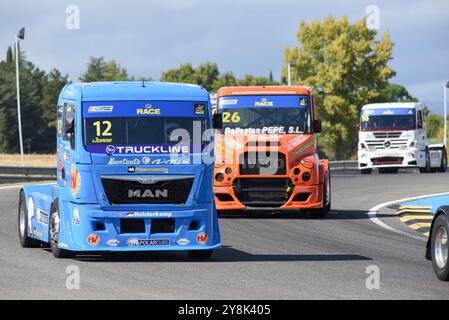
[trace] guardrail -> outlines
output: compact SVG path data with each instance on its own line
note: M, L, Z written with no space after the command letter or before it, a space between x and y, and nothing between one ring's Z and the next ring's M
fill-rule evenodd
M35 181L39 181L52 180L56 178L56 168L46 167L28 167L0 166L0 183L28 182Z
M56 168L46 167L19 167L9 166L1 167L0 165L0 183L27 182L37 181L54 180L56 177ZM330 161L331 173L336 174L357 174L359 173L357 161Z

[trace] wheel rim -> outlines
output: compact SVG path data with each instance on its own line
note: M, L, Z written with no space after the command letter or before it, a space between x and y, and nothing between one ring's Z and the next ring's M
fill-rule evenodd
M24 203L21 203L20 207L19 216L19 230L21 237L24 237L25 235L26 224L26 220L25 208Z
M448 235L446 229L442 226L441 225L437 231L436 230L435 241L434 249L435 251L435 261L438 266L438 267L442 269L446 267L448 258Z
M50 237L51 241L53 244L57 244L58 243L59 235L59 225L60 221L59 217L59 213L60 212L56 211L51 214L50 225Z

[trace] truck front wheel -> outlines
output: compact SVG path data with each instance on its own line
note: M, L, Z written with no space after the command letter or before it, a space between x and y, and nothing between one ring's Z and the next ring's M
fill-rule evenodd
M59 202L57 198L51 207L50 222L50 242L52 254L57 258L70 258L75 256L74 252L62 249L58 247L60 230L60 221L59 206Z
M449 253L449 228L448 217L444 214L440 214L435 221L433 227L431 237L431 251L432 263L434 271L438 279L445 281L449 281L449 263L448 259Z
M330 212L331 208L331 180L330 171L328 171L328 175L325 184L323 192L323 207L318 209L312 209L309 211L312 217L315 218L321 218L319 219L325 218L328 212Z
M29 225L27 208L25 200L25 195L22 190L19 197L18 216L18 232L20 245L23 247L40 247L41 242L28 236Z

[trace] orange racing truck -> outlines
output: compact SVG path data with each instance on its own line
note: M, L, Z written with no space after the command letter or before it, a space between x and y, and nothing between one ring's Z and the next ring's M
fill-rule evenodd
M249 87L222 87L217 93L217 110L213 120L220 129L216 135L215 148L214 190L217 209L221 212L235 212L241 210L299 210L308 212L317 217L325 217L330 210L331 203L330 172L327 160L320 160L317 153L315 135L321 131L321 122L315 118L313 94L310 88L301 86L253 86Z

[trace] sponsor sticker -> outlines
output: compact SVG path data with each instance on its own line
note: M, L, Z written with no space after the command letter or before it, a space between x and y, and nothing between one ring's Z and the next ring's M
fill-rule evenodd
M161 109L159 108L155 108L149 103L147 103L144 108L140 108L136 109L136 113L139 115L160 115L161 113Z
M163 217L167 218L172 216L174 214L171 212L167 212L149 211L131 211L124 213L120 213L120 216L131 217Z
M100 239L99 235L98 235L94 233L90 234L89 234L87 238L87 243L91 246L97 246L99 244L100 240Z
M77 207L75 207L72 214L72 224L78 226L80 225L80 220L79 211Z
M115 150L115 147L113 145L110 145L106 146L105 150L107 154L114 154Z
M166 238L162 239L145 239L131 238L127 240L127 244L129 247L133 247L158 246L169 246L170 244L170 239Z
M36 211L37 219L38 222L44 225L48 225L49 217L48 213L43 211L39 206Z
M116 239L111 239L109 240L105 243L109 246L113 247L117 247L120 243L120 241Z
M206 108L204 104L194 104L194 114L197 115L205 115L206 111Z
M105 106L89 106L88 111L88 113L102 113L106 112L108 113L113 111L113 107L112 105L109 105Z
M131 166L129 167L128 168L128 173L134 173L136 171L136 167L132 166Z
M183 246L187 245L191 242L187 239L185 238L181 238L177 240L177 244Z
M208 239L208 237L206 233L204 232L202 232L198 234L196 238L197 239L197 243L200 245L205 245L207 243Z
M143 164L147 164L146 165L150 164L151 159L149 158L151 157L146 156L145 155L142 159Z

